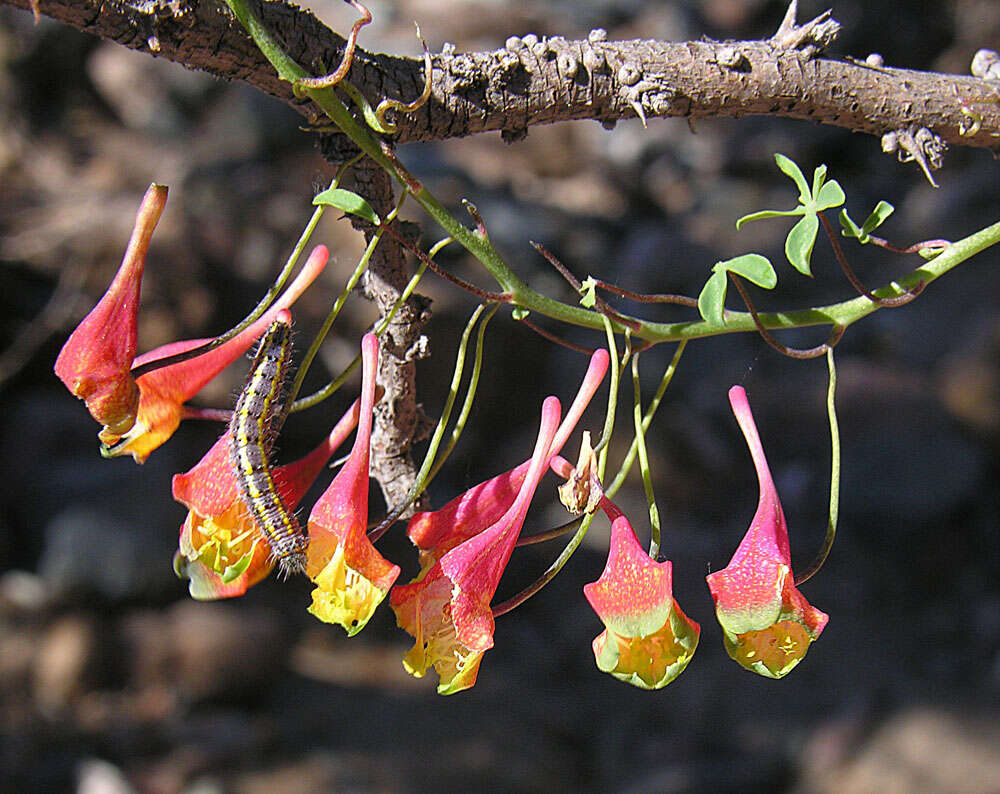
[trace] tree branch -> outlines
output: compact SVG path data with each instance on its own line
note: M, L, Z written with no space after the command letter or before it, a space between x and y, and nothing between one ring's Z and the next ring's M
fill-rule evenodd
M431 100L419 111L399 119L395 141L439 140L499 129L507 140L517 140L531 125L578 119L593 119L609 124L628 117L736 117L746 115L771 115L811 120L873 135L904 134L927 141L926 156L932 163L945 145L982 146L1000 154L1000 89L996 80L887 68L878 61L830 60L815 56L834 40L840 26L826 14L801 26L794 23L794 2L776 35L767 40L730 42L605 41L599 30L583 41L513 35L500 50L459 54L449 47L435 57ZM39 0L40 12L76 28L228 79L240 79L294 106L307 117L319 114L307 101L296 99L220 3L192 0L134 0L96 3L91 0ZM261 2L261 21L281 39L290 55L304 67L320 74L340 62L345 41L308 12L283 2ZM375 107L384 98L409 100L419 95L424 85L421 60L365 52L358 48L348 78ZM30 0L0 0L18 8L30 9Z

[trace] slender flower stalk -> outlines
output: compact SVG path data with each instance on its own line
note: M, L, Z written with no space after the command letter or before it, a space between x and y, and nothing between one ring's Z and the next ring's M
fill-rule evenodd
M410 520L407 531L411 540L421 551L421 565L425 571L451 549L493 524L509 509L522 485L531 461L526 461L513 469L496 476L471 488L436 511L416 513ZM549 457L561 451L603 379L609 364L609 356L606 350L599 349L591 357L588 368L573 403L555 435Z

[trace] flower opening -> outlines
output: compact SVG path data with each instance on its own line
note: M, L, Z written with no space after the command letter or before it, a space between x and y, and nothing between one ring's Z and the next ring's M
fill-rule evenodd
M793 669L804 657L811 643L821 635L829 616L811 606L795 586L791 563L787 525L745 392L741 387L735 386L729 392L730 404L746 440L756 469L760 492L758 507L750 527L727 567L706 577L716 608L716 614L724 633L724 645L730 657L749 670L769 678L781 678Z
M310 542L307 552L307 574L315 585L309 612L324 622L339 624L352 636L364 627L399 575L400 569L383 558L367 537L370 444L379 349L378 338L373 334L366 334L362 341L363 372L360 417L356 439L349 458L312 510L308 523Z
M627 518L605 502L605 507L613 518L609 555L605 569L598 580L584 586L584 595L607 628L593 641L593 650L598 668L618 679L644 689L658 689L664 687L683 672L695 652L700 637L700 625L684 614L672 596L672 565L670 561L656 562L643 550Z
M174 498L190 510L180 530L179 547L174 559L174 568L180 577L190 579L189 592L194 599L209 600L239 596L268 575L275 563L269 546L242 500L229 454L230 431L228 429L198 463L186 473L174 475L172 485ZM324 441L311 453L298 461L276 468L273 473L276 487L286 505L292 509L298 504L335 450L343 443L358 421L359 401L356 401Z
M414 582L393 590L390 599L398 624L415 638L415 644L404 660L404 667L419 678L432 665L440 677L439 694L451 694L474 686L483 653L493 646L494 620L489 605L512 553L537 486L546 469L560 414L559 400L550 396L543 404L540 428L534 451L514 500L496 522L474 536L453 547Z

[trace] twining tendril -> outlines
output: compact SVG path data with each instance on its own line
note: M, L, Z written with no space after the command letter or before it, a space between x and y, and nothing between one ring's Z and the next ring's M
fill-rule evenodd
M341 62L335 71L322 77L304 77L297 80L293 84L293 91L297 92L306 89L312 89L327 88L335 86L342 81L349 71L351 67L359 33L362 27L372 22L372 16L368 8L356 0L344 0L358 11L360 18L355 22L347 39Z
M836 258L848 280L856 290L877 305L884 308L898 307L910 302L920 294L926 285L922 282L918 283L915 287L898 296L890 298L880 298L867 289L856 275L848 262L831 224L823 212L817 212L818 216L833 250Z
M768 345L783 355L796 359L809 359L818 357L824 354L838 343L846 330L846 326L834 325L826 342L811 348L794 348L783 344L776 339L763 324L753 305L748 292L737 275L730 271L729 275L753 319L760 335Z

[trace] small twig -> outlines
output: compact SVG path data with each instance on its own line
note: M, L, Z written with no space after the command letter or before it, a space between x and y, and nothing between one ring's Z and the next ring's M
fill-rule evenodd
M415 256L434 273L485 302L512 303L511 296L507 293L496 293L485 290L459 277L449 273L436 264L430 257L396 230L391 223L383 226L390 236Z
M466 210L473 219L476 225L477 233L485 240L489 240L489 236L484 221L477 208L473 203L463 198L462 203Z
M942 239L935 239L919 242L905 248L898 247L890 243L886 239L869 234L867 239L874 245L898 254L906 254L917 253L926 249L943 249L952 244L950 241Z
M399 159L395 151L391 145L385 141L379 140L379 147L383 155L390 161L392 166L396 171L398 177L410 191L415 196L423 191L422 183L407 169Z

